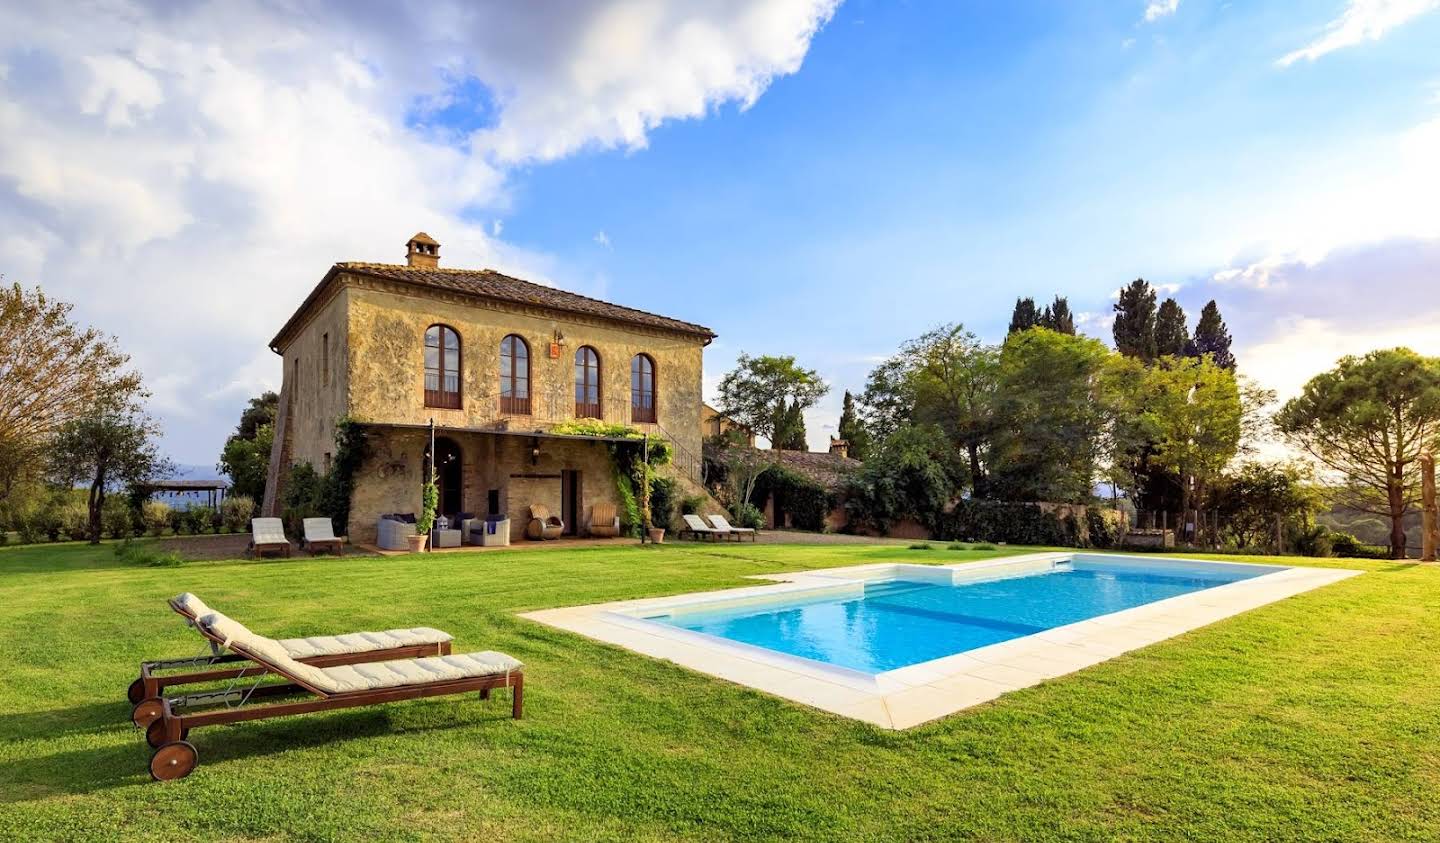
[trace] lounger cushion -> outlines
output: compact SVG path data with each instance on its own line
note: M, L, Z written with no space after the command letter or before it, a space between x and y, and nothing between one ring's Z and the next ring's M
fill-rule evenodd
M464 678L510 673L523 667L519 661L500 653L489 651L469 654L398 660L320 669L298 662L287 653L280 642L255 634L238 622L219 613L212 613L199 619L200 624L223 641L226 647L238 647L261 663L277 669L315 689L331 694L428 683Z
M278 669L312 687L331 693L347 689L331 688L335 683L319 669L296 661L278 641L253 633L242 624L220 613L212 613L200 618L198 622L213 635L221 639L222 645L228 648L242 648L259 662Z
M438 644L454 640L452 636L440 630L422 627L418 628L387 630L383 632L361 632L338 635L284 639L277 641L292 658L301 659L314 657L358 653L407 646Z
M212 613L214 611L195 595L189 592L185 592L177 596L174 602L191 616L195 618L199 618Z
M520 670L524 666L517 660L504 654L492 651L467 654L396 660L326 668L322 671L344 691L367 690L431 683L477 677L506 674Z

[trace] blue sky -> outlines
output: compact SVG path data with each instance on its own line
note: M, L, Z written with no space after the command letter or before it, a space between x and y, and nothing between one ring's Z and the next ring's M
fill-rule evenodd
M1243 371L1285 394L1340 354L1403 342L1440 354L1440 14L1433 0L1327 0L1323 2L886 3L795 0L783 3L410 5L424 23L397 35L392 10L363 4L298 3L298 15L261 3L99 10L77 29L64 16L18 5L6 13L28 37L0 36L0 130L25 127L25 138L0 141L0 273L80 302L80 316L119 335L153 383L170 450L183 462L211 463L246 396L279 380L279 366L263 344L333 260L398 260L407 235L422 228L444 243L445 264L486 266L709 325L720 334L705 361L712 386L739 352L793 354L831 380L835 393L808 417L811 447L822 448L845 388L859 389L869 368L902 341L944 321L961 321L987 339L1001 339L1015 296L1068 296L1086 331L1108 339L1111 294L1139 275L1173 292L1191 314L1216 297L1235 334Z

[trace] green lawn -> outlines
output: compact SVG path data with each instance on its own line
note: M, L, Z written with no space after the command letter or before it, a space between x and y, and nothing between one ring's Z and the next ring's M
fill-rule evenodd
M0 549L0 839L517 839L936 838L1436 839L1440 826L1440 568L1344 560L1370 573L1232 619L905 733L886 732L519 619L517 611L750 584L743 575L891 559L941 562L996 553L907 550L903 547L695 546L189 564L170 568L118 567L109 551L73 546ZM163 786L149 782L144 741L128 724L124 691L142 658L193 654L200 642L163 604L180 590L189 590L274 637L425 624L455 633L459 650L495 648L527 662L526 720L510 721L504 693L483 704L471 695L202 730L193 735L202 764L187 780Z

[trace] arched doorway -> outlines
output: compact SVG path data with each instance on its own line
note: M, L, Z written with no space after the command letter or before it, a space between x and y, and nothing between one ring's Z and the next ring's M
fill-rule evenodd
M463 462L461 448L449 437L438 437L435 441L435 470L438 489L438 514L445 516L453 521L456 515L462 511L463 501Z

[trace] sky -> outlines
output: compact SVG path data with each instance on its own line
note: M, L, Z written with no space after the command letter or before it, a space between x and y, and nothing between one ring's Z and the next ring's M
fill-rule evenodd
M902 342L942 323L961 322L988 341L1002 340L1016 296L1067 296L1084 332L1108 340L1114 292L1138 276L1176 297L1193 320L1212 297L1229 323L1242 372L1286 397L1343 354L1401 345L1440 355L1440 0L1115 0L987 3L748 0L705 2L113 2L54 4L0 1L0 276L75 303L75 318L115 335L149 385L166 452L178 462L212 465L248 397L279 386L281 365L265 344L335 260L403 261L404 241L421 229L441 241L443 266L484 267L709 326L720 335L705 353L707 395L740 354L792 354L831 383L833 392L806 416L811 448L821 451L835 429L841 397Z

